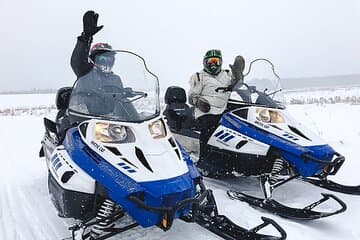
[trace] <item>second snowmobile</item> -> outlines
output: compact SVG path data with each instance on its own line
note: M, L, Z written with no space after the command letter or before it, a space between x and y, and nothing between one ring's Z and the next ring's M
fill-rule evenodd
M330 190L351 194L360 194L360 186L346 186L330 181L326 177L336 174L346 159L324 141L293 118L287 111L279 96L281 91L279 76L275 72L273 64L268 59L256 59L250 63L248 71L236 85L220 87L215 91L231 91L226 110L207 144L210 149L205 157L207 164L202 168L202 172L205 176L217 178L232 177L241 174L247 176L259 176L260 184L264 197L260 198L251 196L239 191L229 190L228 194L231 198L245 201L254 206L261 207L284 217L300 220L311 220L331 216L346 211L346 204L333 194L323 194L321 199L303 208L295 208L286 206L275 200L272 193L278 187L294 179L300 179ZM186 94L183 88L177 87L168 87L165 97L166 108L164 114L167 118L168 123L177 140L187 147L188 152L198 152L196 141L199 137L199 126L193 115L193 109L186 104ZM315 208L329 200L333 200L339 207L328 212L316 211ZM261 73L254 74L254 65Z
M165 231L170 229L174 220L179 219L196 223L225 239L286 239L286 234L282 228L271 219L263 218L263 224L249 230L238 226L225 216L219 214L212 191L205 187L201 176L188 155L175 140L160 114L158 77L148 70L143 59L137 54L122 50L112 50L112 54L116 55L116 63L112 69L121 79L124 86L108 84L107 79L100 79L99 85L89 89L85 84L89 83L86 75L78 79L73 87L63 88L58 91L56 103L60 111L56 122L45 119L45 134L39 156L45 156L48 169L48 187L53 203L61 217L78 219L78 222L71 227L72 239L100 240L105 239L138 226L146 227L157 226ZM267 226L272 226L278 233L277 237L258 232Z

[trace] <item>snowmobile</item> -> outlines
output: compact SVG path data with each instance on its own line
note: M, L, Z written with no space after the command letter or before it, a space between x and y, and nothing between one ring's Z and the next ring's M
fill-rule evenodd
M106 239L139 226L146 228L156 226L165 231L170 229L175 219L180 219L187 222L194 222L225 239L286 239L286 232L274 221L264 217L262 224L249 230L237 225L225 216L219 214L215 200L211 190L206 188L200 175L189 156L173 137L160 113L158 76L149 71L142 57L129 51L115 49L116 61L111 74L118 74L122 81L123 86L111 85L104 79L100 79L99 85L88 87L89 80L86 75L78 79L73 86L59 89L56 98L56 104L59 110L56 121L44 118L45 132L40 153L41 157L45 156L48 172L48 188L53 203L60 217L76 219L76 223L69 228L72 234L71 239L81 239L94 240ZM265 227L272 229L276 236L261 233Z
M284 217L299 220L310 220L322 218L341 213L346 210L346 204L333 194L322 193L322 198L303 208L294 208L283 204L273 199L273 191L280 186L294 179L299 179L333 191L360 195L360 186L345 186L326 179L328 176L336 174L346 159L315 134L296 121L287 111L281 93L280 78L275 71L273 63L266 59L256 59L250 63L247 73L233 86L219 87L216 91L231 91L227 108L207 143L208 150L204 157L203 167L197 166L204 176L223 179L236 176L254 176L260 180L261 192L264 197L255 197L240 191L228 190L228 194L230 198L244 201L253 206L262 208ZM164 111L168 124L175 137L186 149L188 153L198 153L198 142L200 125L194 118L193 109L186 104L186 94L183 88L174 86L168 88L165 97L166 107ZM339 207L334 210L324 212L313 209L329 200Z

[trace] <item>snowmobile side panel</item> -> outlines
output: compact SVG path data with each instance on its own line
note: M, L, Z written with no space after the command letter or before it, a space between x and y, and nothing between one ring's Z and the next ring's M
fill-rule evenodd
M248 136L241 134L238 132L228 128L222 125L220 125L214 132L209 140L208 144L225 150L232 151L236 153L249 154L265 156L269 150L270 146Z
M48 186L49 192L52 196L52 201L57 209L59 216L64 217L71 217L76 219L85 220L96 215L96 206L95 195L86 193L69 190L62 188L59 184L50 172L48 175Z

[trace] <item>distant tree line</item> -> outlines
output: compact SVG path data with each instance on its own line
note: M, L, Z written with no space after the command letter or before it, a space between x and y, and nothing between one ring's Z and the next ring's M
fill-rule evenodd
M28 107L20 107L10 108L0 109L0 116L13 116L30 115L41 116L49 113L52 111L56 110L56 106L54 105L50 106L46 106Z
M319 98L313 97L309 97L305 99L303 99L293 98L288 101L289 104L327 104L344 103L348 103L356 105L360 105L360 96L350 96L344 97L337 96L333 97L317 97Z

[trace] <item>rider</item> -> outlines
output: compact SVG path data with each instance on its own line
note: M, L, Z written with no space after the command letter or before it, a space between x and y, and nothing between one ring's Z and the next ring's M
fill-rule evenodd
M106 43L98 43L93 45L90 51L90 46L94 35L101 30L104 26L97 26L98 14L93 11L87 11L83 17L83 33L77 38L77 42L71 57L71 66L78 79L86 75L88 75L81 81L86 81L87 84L82 83L81 85L84 90L92 90L101 88L103 85L123 87L120 77L116 75L111 71L115 60L115 53L110 45Z
M82 92L89 95L87 97L83 97L82 101L87 102L86 107L90 108L94 111L107 111L109 107L103 102L94 101L91 96L91 92L101 91L103 88L108 87L112 88L115 86L118 88L123 89L123 85L120 77L111 71L115 60L115 53L110 45L106 43L100 43L94 44L90 51L90 46L93 40L93 36L103 28L103 26L97 26L98 14L90 10L85 13L83 17L83 32L77 39L76 45L72 53L71 60L71 66L77 77L78 84L77 89L78 92ZM64 139L66 130L72 126L66 111L61 109L57 114L56 121L60 142Z
M238 56L236 57L233 65L229 65L232 71L222 69L222 55L220 50L213 49L206 51L203 61L203 70L192 75L190 79L189 102L191 105L195 106L195 115L200 127L200 151L199 160L197 165L204 175L210 172L215 174L221 170L216 168L215 159L211 159L211 154L208 154L209 150L207 146L207 142L216 128L223 112L225 111L228 99L230 95L230 91L219 90L218 88L225 88L230 86L243 79L243 73L245 62L243 56Z

